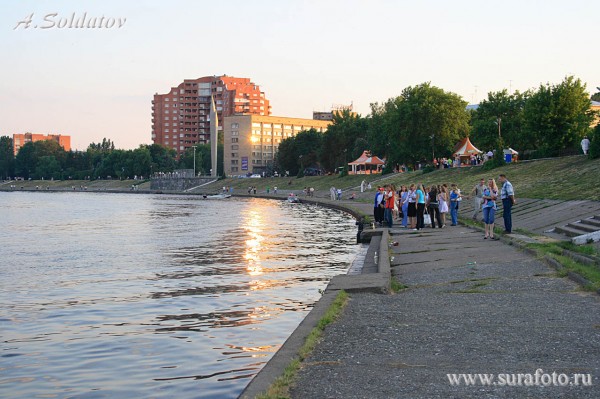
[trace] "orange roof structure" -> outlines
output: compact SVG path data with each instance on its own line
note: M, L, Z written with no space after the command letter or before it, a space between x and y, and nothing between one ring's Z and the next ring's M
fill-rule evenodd
M478 154L483 153L473 145L470 141L469 137L465 137L455 146L453 156L469 157L473 154Z
M362 165L366 164L373 165L383 165L386 163L378 157L376 156L372 156L370 152L370 151L365 150L359 158L354 161L349 163L349 165Z
M348 163L351 167L351 171L348 172L351 174L367 174L380 173L385 163L382 159L376 156L371 155L370 151L365 150L359 158L352 162Z

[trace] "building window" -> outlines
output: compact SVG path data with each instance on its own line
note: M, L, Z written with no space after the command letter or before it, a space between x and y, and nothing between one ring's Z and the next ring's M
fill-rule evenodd
M231 148L231 150L237 150L239 149L239 145L232 145Z
M239 129L239 123L232 123L231 125L231 129Z
M239 131L232 131L231 134L231 136L239 136Z
M231 153L231 157L234 158L238 157L238 153Z
M232 138L231 141L233 143L238 143L238 140L240 139L236 138Z

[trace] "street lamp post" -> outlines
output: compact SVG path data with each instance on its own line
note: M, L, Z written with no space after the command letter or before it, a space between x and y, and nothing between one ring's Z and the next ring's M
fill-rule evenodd
M497 119L498 131L499 139L501 139L501 119L499 116Z
M435 160L434 142L434 140L435 136L434 134L430 137L432 141L432 163L434 159Z
M196 149L197 146L192 146L194 150L193 155L193 165L194 177L196 177L196 163L195 159Z

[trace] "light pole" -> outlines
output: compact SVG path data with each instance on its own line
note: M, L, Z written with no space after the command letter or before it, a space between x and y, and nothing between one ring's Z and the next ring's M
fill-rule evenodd
M434 134L430 136L430 137L432 141L432 163L434 159L435 160L434 144L434 140L435 136Z
M196 149L197 146L192 146L194 150L193 155L193 163L194 177L196 177L196 163L195 159Z
M498 131L499 139L501 139L501 117L498 117L497 119Z

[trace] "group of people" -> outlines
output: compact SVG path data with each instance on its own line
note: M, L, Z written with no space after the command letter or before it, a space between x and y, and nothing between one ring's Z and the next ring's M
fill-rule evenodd
M425 228L427 215L432 228L446 228L446 214L450 214L451 226L456 226L458 222L458 213L463 196L460 190L456 184L431 185L427 187L422 184L406 186L402 185L398 192L393 184L378 187L374 200L374 222L380 226L393 227L394 220L401 220L401 227L412 229L416 231ZM473 219L477 219L479 212L483 212L483 221L485 225L485 239L495 239L494 232L495 214L497 207L497 199L502 201L504 211L503 215L506 234L512 232L512 223L511 208L516 203L513 186L502 173L498 178L501 185L500 190L494 178L488 180L482 179L472 190L471 194L474 200L474 208Z
M381 226L393 227L393 219L401 220L401 227L419 230L425 228L425 214L429 215L431 226L441 228L446 227L446 215L450 213L452 227L458 224L458 209L462 196L460 190L456 184L433 185L427 188L422 184L408 186L402 185L398 192L393 184L379 187L375 196L374 207L374 221Z

